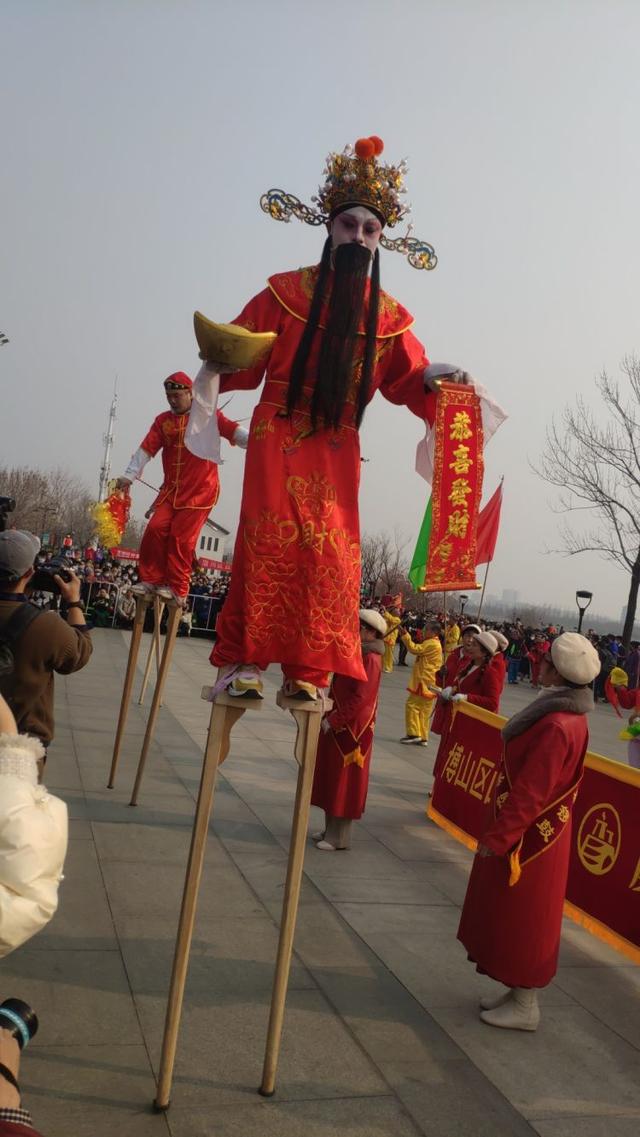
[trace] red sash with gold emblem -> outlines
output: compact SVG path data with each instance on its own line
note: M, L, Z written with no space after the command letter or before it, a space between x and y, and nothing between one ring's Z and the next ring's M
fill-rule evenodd
M513 887L519 880L524 866L550 849L562 835L571 820L573 805L576 799L583 774L581 772L575 783L559 797L546 806L527 830L509 856L510 864L510 874L509 885ZM498 777L494 797L494 817L497 818L508 797L512 785L505 754L503 758L503 767Z

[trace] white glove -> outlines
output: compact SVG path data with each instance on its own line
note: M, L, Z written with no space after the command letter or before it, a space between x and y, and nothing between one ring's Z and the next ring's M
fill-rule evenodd
M452 696L451 701L458 703L458 702L467 701L467 696L464 694L458 693Z
M446 701L450 701L453 691L453 687L449 686L442 689L440 693L441 698Z
M473 380L470 374L457 365L446 363L432 363L425 370L423 374L425 386L432 391L437 391L438 387L437 379L445 379L449 382L473 385Z
M327 718L328 717L323 717L321 721L321 728L324 734L332 730Z
M235 430L233 436L233 441L235 445L245 449L247 448L249 439L249 432L244 428L242 426L238 425Z

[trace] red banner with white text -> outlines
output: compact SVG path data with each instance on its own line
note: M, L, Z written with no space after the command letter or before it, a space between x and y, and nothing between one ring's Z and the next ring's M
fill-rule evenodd
M640 963L640 771L590 752L586 756L584 774L573 810L572 845L565 909L567 915L618 950ZM457 706L445 744L445 755L428 804L428 815L438 824L470 848L474 848L489 820L488 810L502 755L501 729L507 719L467 703Z

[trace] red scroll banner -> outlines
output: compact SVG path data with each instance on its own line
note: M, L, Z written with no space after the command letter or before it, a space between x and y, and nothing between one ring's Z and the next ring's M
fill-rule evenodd
M572 811L572 846L564 913L594 934L640 964L640 781L640 771L589 752L585 761L584 776ZM502 753L501 729L507 719L467 703L457 706L445 744L445 752L427 809L429 817L471 849L475 849L477 841L490 820L489 809L495 782L500 773Z
M434 471L431 502L431 523L423 591L478 588L475 575L477 532L477 522L483 482L483 432L480 400L472 387L459 384L441 383L438 393L435 426Z

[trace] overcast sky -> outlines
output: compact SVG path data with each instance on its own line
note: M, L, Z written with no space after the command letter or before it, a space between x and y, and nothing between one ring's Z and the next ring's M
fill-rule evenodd
M276 185L308 200L317 189L327 152L372 132L384 138L386 159L407 157L415 233L435 245L440 264L432 273L416 272L398 254L382 253L382 285L410 308L431 359L459 362L480 379L511 414L486 451L485 498L505 474L505 508L489 592L515 587L523 600L572 604L576 587L594 591L593 612L617 614L626 597L627 576L589 553L572 559L543 552L559 545L559 520L549 506L554 492L531 474L526 457L537 458L551 414L582 391L588 398L601 368L616 372L622 355L639 350L637 277L640 149L638 141L640 5L634 0L442 0L323 0L323 4L253 0L0 0L2 22L0 207L3 221L0 326L12 342L0 350L3 405L2 458L11 464L64 465L96 487L115 375L120 396L112 472L119 473L163 405L162 379L173 370L198 368L191 316L196 307L221 322L232 318L272 273L317 261L322 233L298 222L278 226L258 209L259 194ZM363 426L362 530L399 528L410 552L424 512L425 486L412 469L420 422L377 396ZM243 454L227 450L217 520L231 530L237 523ZM249 416L256 396L238 394L226 412L233 417ZM140 516L152 495L138 487L134 504ZM159 485L159 462L148 468L148 479Z

